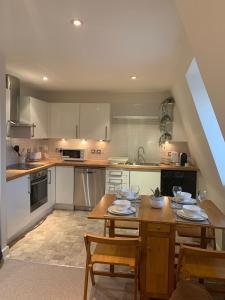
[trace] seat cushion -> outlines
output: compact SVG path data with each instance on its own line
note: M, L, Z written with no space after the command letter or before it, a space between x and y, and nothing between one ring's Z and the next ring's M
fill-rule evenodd
M132 269L135 265L135 257L136 251L135 247L121 246L105 244L97 244L95 249L91 257L91 258L92 263L99 263L110 264L125 265L130 266Z
M177 286L176 290L173 293L170 299L171 300L213 300L213 299L203 285L189 281L180 281Z

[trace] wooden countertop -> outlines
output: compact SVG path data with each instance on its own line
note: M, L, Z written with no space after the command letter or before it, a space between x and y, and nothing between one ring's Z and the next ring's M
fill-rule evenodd
M107 160L87 160L83 162L70 161L56 160L50 160L48 161L47 160L43 161L35 162L36 166L38 163L40 166L33 169L25 170L7 169L6 172L6 180L9 181L25 175L31 174L38 171L54 166L70 166L79 167L102 168L113 168L117 169L136 170L144 171L159 170L166 170L189 171L198 171L198 168L194 166L183 167L179 166L160 164L159 166L139 165L130 165L122 164L118 165L114 164L110 164Z
M176 217L176 211L170 207L170 203L171 199L168 197L164 197L164 204L162 208L158 209L152 208L150 204L149 197L145 195L141 196L140 205L137 204L137 211L136 215L122 216L113 215L108 213L107 210L112 203L115 199L115 195L106 194L102 198L97 205L89 215L88 218L93 219L102 219L126 221L134 221L145 222L158 223L175 224L189 226L207 227L211 227L221 229L225 229L225 217L223 213L219 209L211 200L205 200L201 202L200 206L204 209L208 216L209 221L205 222L197 222L187 221Z

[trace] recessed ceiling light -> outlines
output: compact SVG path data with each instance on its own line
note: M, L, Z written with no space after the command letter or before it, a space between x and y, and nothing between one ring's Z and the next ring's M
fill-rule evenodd
M47 76L43 76L43 81L47 81L48 79L48 77Z
M73 19L72 22L73 25L77 27L80 27L83 23L81 20L77 19Z
M135 76L131 76L132 81L133 80L136 80L138 78Z

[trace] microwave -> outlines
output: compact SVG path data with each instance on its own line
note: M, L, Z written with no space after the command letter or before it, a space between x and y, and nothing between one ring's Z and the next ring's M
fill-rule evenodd
M72 161L84 161L85 159L85 150L83 149L62 149L60 150L63 160Z

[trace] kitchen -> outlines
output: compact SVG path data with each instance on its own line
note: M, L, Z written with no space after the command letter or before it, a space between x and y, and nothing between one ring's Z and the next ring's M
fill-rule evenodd
M2 176L6 178L4 212L1 218L1 239L3 255L21 261L51 265L85 267L86 252L82 236L88 232L102 235L106 225L100 217L96 220L88 219L89 212L96 208L105 195L113 195L123 191L131 193L135 190L140 195L150 196L158 186L163 196L173 196L173 186L181 186L184 193L188 191L193 199L216 199L215 204L223 212L223 190L205 137L196 112L190 113L182 101L182 94L177 87L170 88L174 67L182 57L186 40L179 46L171 41L181 35L185 40L185 34L173 5L166 2L157 5L152 0L150 5L144 1L145 6L153 9L151 15L162 15L167 11L164 29L158 29L159 34L170 37L169 47L174 47L169 61L165 57L163 69L153 67L150 75L142 63L128 66L122 63L125 57L123 51L129 49L132 44L130 40L121 44L121 54L116 69L108 62L114 76L114 80L104 71L108 48L102 57L104 63L100 63L100 53L92 53L104 72L95 78L92 66L86 64L84 59L80 66L80 77L76 75L74 80L65 55L63 67L60 63L51 70L50 65L57 62L57 51L64 55L62 45L57 49L54 61L48 54L49 68L41 69L38 77L26 77L18 60L13 62L9 55L12 50L5 38L8 60L6 70L3 75L5 100L6 112L3 121L6 140L1 143L6 150L2 153L6 171L2 170ZM90 37L93 33L90 28L91 12L81 19L71 19L66 26L64 43L71 34L71 27L82 46L78 50L80 57L85 56L90 42L81 36ZM144 22L148 22L148 13L137 5L131 4L133 13L127 17L133 29L137 33L132 17L135 13ZM216 230L213 236L216 249L223 249L223 230ZM117 32L120 39L118 26L110 19L109 33ZM153 58L158 60L164 44L162 39L155 47L160 53ZM125 35L131 32L122 23L122 14L118 16ZM156 297L168 298L172 291L167 290ZM104 7L106 14L110 16L108 8L98 1L99 7ZM198 142L205 147L204 155L199 151ZM118 56L112 51L109 55L117 60ZM117 13L117 7L111 4L112 12ZM39 13L30 7L36 19ZM134 59L136 50L135 46L130 58ZM199 137L193 142L195 129ZM59 12L62 5L58 3L58 14L61 21ZM153 28L150 32L157 42ZM153 43L148 43L147 50L151 49ZM147 222L142 215L139 221ZM114 51L120 44L112 45ZM160 25L160 18L154 24ZM209 168L212 175L206 175ZM122 4L121 12L126 10ZM87 71L82 73L82 66ZM146 54L145 63L149 60ZM29 30L27 38L31 38ZM80 63L76 57L76 65ZM11 11L6 9L6 15ZM190 107L194 107L193 100ZM27 53L23 48L22 53Z

